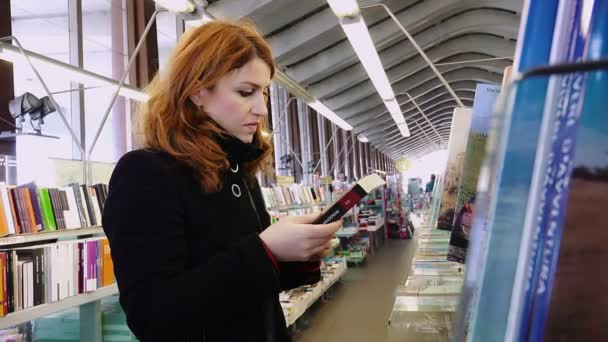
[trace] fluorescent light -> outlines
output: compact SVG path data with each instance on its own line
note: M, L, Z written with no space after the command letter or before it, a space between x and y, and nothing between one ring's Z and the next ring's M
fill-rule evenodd
M359 58L370 79L383 101L395 98L394 93L385 72L364 20L361 16L357 21L346 23L341 23L343 29L355 52Z
M103 76L45 56L26 50L24 50L32 62L41 66L47 71L73 81L81 83L90 86L117 86L118 82L112 79ZM20 52L18 48L8 43L0 42L0 59L11 62L15 64L25 65L29 68L24 56ZM140 90L126 85L120 89L119 94L123 96L137 101L144 102L148 100L149 96Z
M405 123L405 120L402 112L398 103L394 97L393 99L385 101L384 102L389 112L396 124L401 124Z
M309 102L308 105L316 111L343 129L349 131L354 128L344 120L337 115L321 102L315 99L314 102Z
M365 143L369 142L369 139L366 137L362 135L359 135L358 138L359 141L363 143Z
M195 8L193 3L188 0L154 0L156 3L170 11L176 13L190 13L194 12Z
M402 136L407 138L408 137L411 135L408 127L406 123L405 122L402 124L397 124L397 125Z
M360 11L356 0L327 0L328 3L334 13L340 18L349 17L353 17L359 15Z
M360 14L356 0L327 0L329 5L340 20L340 24L360 61L394 121L399 127L401 134L405 137L410 135L408 128L399 105L395 97L394 93L369 32L364 19Z

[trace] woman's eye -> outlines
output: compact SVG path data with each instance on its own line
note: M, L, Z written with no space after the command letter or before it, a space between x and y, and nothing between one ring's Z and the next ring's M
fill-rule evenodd
M239 91L237 92L241 95L239 96L245 97L249 97L254 94L253 93L252 91Z

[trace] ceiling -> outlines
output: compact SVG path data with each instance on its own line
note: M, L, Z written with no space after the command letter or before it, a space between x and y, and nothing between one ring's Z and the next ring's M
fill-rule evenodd
M355 133L368 137L372 145L394 158L402 156L418 158L448 145L453 109L458 105L395 23L380 6L361 10L411 132L410 138L403 138L368 77L340 26L337 18L324 0L253 0L249 1L229 0L210 1L206 11L219 18L250 17L270 42L279 69L353 126ZM472 106L476 82L501 84L504 68L512 63L521 15L523 0L387 0L382 2L388 6L433 62L441 65L437 67L465 106ZM427 121L405 94L409 93L427 116ZM357 0L360 7L380 3L376 0ZM481 59L487 61L461 63ZM496 56L509 58L497 60Z

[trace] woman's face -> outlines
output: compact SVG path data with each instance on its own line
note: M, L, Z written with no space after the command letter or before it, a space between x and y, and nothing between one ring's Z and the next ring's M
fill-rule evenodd
M245 143L251 143L255 132L268 114L267 108L268 88L270 84L271 70L264 61L256 57L240 68L232 71L226 75L211 89L205 89L190 97L196 105L203 108L205 112L225 130Z

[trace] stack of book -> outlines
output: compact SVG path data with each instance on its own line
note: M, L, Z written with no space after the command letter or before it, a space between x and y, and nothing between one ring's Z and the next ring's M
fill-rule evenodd
M405 284L397 288L395 302L389 322L389 341L415 340L434 341L451 341L454 336L453 326L456 316L456 312L464 282L464 265L455 262L447 261L450 232L433 229L427 226L419 225L415 230L417 250L413 259L407 280Z
M267 187L262 187L262 193L267 207L270 208L285 206L289 206L308 205L325 202L325 196L322 189L299 184L291 184L289 185L277 185L271 188Z
M102 237L71 241L64 241L48 244L16 248L0 251L0 316L36 306L61 300L67 297L96 290L101 287L110 285L115 282L113 265L108 240Z
M73 183L61 188L38 188L34 182L14 187L9 187L4 183L0 183L0 236L6 236L16 234L45 232L101 225L101 217L108 192L107 184L98 184L89 186Z

